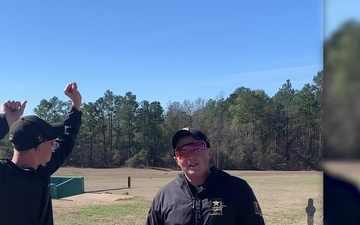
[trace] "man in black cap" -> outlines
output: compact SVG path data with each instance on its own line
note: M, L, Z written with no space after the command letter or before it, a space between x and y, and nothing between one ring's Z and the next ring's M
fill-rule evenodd
M225 172L214 167L210 167L210 160L213 154L210 144L205 134L198 129L190 128L183 128L175 133L172 138L172 144L174 151L174 158L182 171L175 180L164 186L156 195L148 214L146 225L165 225L176 224L183 225L187 224L216 225L265 225L259 204L251 188L246 181L240 178L232 176Z
M3 114L0 118L0 122L1 126L0 130L2 135L9 130L9 138L14 148L12 159L0 159L0 224L13 225L53 225L53 219L50 186L50 177L64 162L68 157L74 147L76 138L81 124L81 96L78 91L76 83L70 83L65 88L64 93L72 100L72 107L63 123L59 123L49 124L35 115L25 116L18 119L14 122L14 118L22 116L26 102L20 104L17 102L13 102L3 105ZM6 117L7 123L3 122Z

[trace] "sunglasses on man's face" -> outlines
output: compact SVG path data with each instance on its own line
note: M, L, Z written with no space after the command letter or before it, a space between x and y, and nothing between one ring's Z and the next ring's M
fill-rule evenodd
M202 141L198 141L200 142L196 142L187 144L180 146L179 147L175 149L175 156L178 157L185 157L189 156L190 153L196 154L201 152L206 149L206 143Z
M44 139L44 140L40 142L36 148L40 145L46 142L50 142L50 144L52 147L53 149L57 143L56 143L55 139L47 140L49 139Z

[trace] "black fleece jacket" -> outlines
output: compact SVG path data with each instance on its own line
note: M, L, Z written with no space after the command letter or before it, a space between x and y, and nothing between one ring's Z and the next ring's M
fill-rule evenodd
M211 174L204 184L197 188L197 192L193 194L187 181L184 174L180 174L175 180L161 188L154 199L147 218L146 225L265 225L262 215L260 207L254 194L251 188L246 181L240 178L232 176L225 172L214 167L211 167Z

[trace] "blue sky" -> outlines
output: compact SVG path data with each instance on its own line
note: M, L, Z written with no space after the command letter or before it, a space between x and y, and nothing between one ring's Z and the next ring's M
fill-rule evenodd
M326 39L330 37L333 33L335 31L345 22L349 21L350 20L360 21L360 16L359 12L360 8L360 1L356 0L325 0L324 3L324 36Z
M118 96L130 91L137 96L137 100L159 101L165 110L169 102L189 100L193 101L198 98L215 99L220 95L227 97L241 86L253 89L263 89L269 96L273 96L288 78L295 88L300 89L307 83L311 83L313 78L322 68L323 20L323 2L319 0L290 1L286 0L264 1L212 1L206 0L160 1L156 0L148 1L141 0L135 1L99 0L25 1L14 0L0 2L0 75L1 79L0 102L8 100L28 100L28 106L24 114L32 114L32 110L43 100L56 96L63 100L67 100L62 91L66 84L73 81L77 82L84 102L94 102L105 94L105 90L111 90Z

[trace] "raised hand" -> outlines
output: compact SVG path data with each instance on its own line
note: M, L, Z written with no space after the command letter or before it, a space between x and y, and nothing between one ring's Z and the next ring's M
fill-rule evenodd
M21 101L12 101L8 100L8 101L3 103L1 107L1 110L7 120L9 128L16 120L17 120L23 115L26 105L27 101L19 102Z
M72 82L67 85L64 90L65 95L69 97L72 101L72 105L78 110L80 111L81 101L82 101L82 97L78 90L78 88L76 82Z

